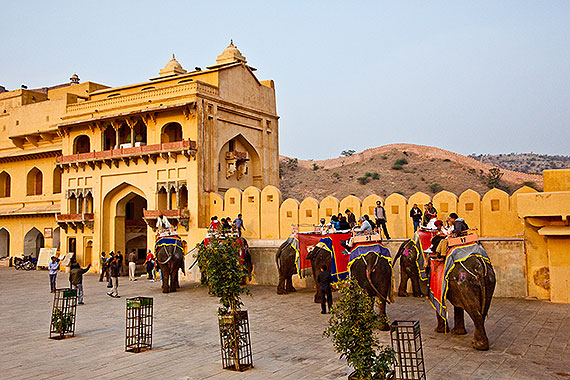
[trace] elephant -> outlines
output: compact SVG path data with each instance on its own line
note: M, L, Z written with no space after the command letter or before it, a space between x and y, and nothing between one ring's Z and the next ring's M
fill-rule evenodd
M161 246L156 253L156 258L161 270L162 276L162 292L164 293L175 292L178 287L179 289L178 274L178 270L181 269L185 274L184 265L184 252L180 246L170 245L166 246Z
M464 312L466 311L473 321L475 329L472 347L478 350L488 350L489 344L484 324L489 309L496 283L495 271L490 263L476 256L470 256L459 265L455 265L448 275L448 284L446 298L454 306L454 327L450 332L457 335L467 334L464 323ZM416 251L411 240L407 240L400 247L394 261L401 257L400 266L401 280L398 295L406 294L407 279L411 279L414 296L420 289L420 281L418 269L416 262ZM449 330L445 322L438 313L436 313L438 324L435 331L439 333L448 332ZM422 282L423 286L427 282Z
M297 290L293 287L292 276L297 273L297 268L295 263L296 255L296 251L287 240L279 248L276 254L276 262L279 274L279 277L277 289L277 294L286 294L290 292L294 292Z
M419 276L419 270L417 262L417 252L411 239L408 239L400 246L394 260L394 266L399 257L400 259L400 282L398 290L398 297L408 297L407 288L408 281L411 281L413 296L418 297L427 296L427 284L421 282Z
M359 284L363 289L371 298L378 297L380 300L380 314L386 316L386 302L390 303L389 298L391 295L391 289L392 268L389 262L385 259L379 257L373 252L369 252L353 263L350 268L350 275L357 280ZM314 279L323 265L330 269L332 258L330 252L322 247L316 246L307 256L311 261ZM318 285L314 300L315 303L320 303L321 295ZM381 331L388 331L390 328L385 317L385 321L381 327Z

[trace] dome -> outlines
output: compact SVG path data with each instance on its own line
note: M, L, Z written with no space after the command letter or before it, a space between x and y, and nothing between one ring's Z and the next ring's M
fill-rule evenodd
M172 58L169 62L168 62L164 68L159 71L159 76L163 77L164 76L172 76L176 75L185 74L187 71L183 69L183 68L179 62L175 59L175 55L173 53Z
M242 55L238 48L233 44L233 40L231 40L230 45L223 51L221 55L218 56L216 60L217 64L223 64L237 62L246 62L246 58Z

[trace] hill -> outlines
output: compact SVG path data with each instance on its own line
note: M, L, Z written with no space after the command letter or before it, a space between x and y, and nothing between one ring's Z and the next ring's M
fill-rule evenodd
M409 144L393 144L370 149L345 157L315 161L300 160L283 156L280 157L281 190L285 199L289 197L301 200L310 195L319 200L330 194L340 199L352 194L362 199L371 194L375 194L385 197L396 191L407 197L419 191L432 195L442 190L447 190L459 195L469 187L482 195L489 190L490 170L497 167L456 153L433 147ZM502 176L496 185L511 193L525 184L542 190L542 176L529 174L500 169Z
M494 155L486 154L473 154L468 156L481 162L491 164L503 169L532 174L541 174L543 170L552 169L559 169L570 168L570 156L558 155L543 155L532 153L511 153L509 154L498 154Z

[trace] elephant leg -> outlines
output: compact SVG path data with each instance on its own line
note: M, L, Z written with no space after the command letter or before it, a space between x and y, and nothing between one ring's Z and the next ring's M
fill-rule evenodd
M461 307L454 306L454 327L451 331L452 334L459 335L464 335L467 333L465 328L464 321L464 311Z
M443 318L436 312L436 315L438 324L434 331L438 333L447 333L449 332L449 328L447 324Z
M380 305L380 311L379 309L380 315L381 315L385 317L383 323L380 328L381 331L389 331L390 329L390 327L388 323L387 324L388 318L386 312L386 298L385 298L381 300ZM373 297L373 302L376 300ZM373 304L373 308L374 306L374 302Z
M399 286L398 295L400 297L407 297L408 295L407 291L406 291L409 275L407 271L401 265L400 270L400 282Z
M319 304L321 303L321 299L322 295L320 290L318 285L317 287L316 285L316 292L314 298L314 303L318 303Z
M178 289L180 288L178 272L178 270L176 270L176 272L174 276L175 288Z
M284 275L280 272L279 273L279 277L277 289L277 294L287 294L287 292L285 288L285 283L286 279Z
M176 268L176 269L171 272L173 273L170 273L170 292L176 292L178 280L177 278L178 276L178 268Z
M484 325L484 319L479 310L474 310L466 309L467 312L472 319L475 327L474 336L472 343L473 348L480 350L489 350L489 344Z
M411 277L411 279L413 292L413 296L416 297L422 297L423 295L420 289L419 274L420 273L415 273L409 277Z
M289 276L286 280L286 292L296 292L296 289L293 287L292 276Z
M162 292L164 293L168 293L170 292L169 281L170 274L167 268L165 268L161 270L162 274Z

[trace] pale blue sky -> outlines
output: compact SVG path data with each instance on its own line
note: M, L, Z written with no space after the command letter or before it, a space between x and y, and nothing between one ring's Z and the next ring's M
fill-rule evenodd
M174 53L186 69L211 65L232 38L262 79L275 79L280 120L280 152L289 156L318 159L338 156L343 149L361 149L399 142L431 145L465 154L486 153L533 152L570 155L570 1L407 1L388 2L380 1L227 1L115 1L4 1L0 14L2 33L0 68L0 85L14 90L24 83L31 88L63 83L76 71L83 82L88 80L115 86L144 81L156 75Z

